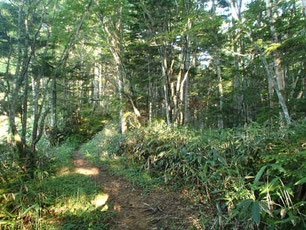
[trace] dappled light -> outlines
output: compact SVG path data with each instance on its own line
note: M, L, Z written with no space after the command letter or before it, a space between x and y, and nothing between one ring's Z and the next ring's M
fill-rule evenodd
M94 167L85 168L81 167L77 167L75 170L77 174L78 173L85 175L98 175L99 173L99 169Z
M4 116L0 114L0 144L5 142L7 138L8 125L8 117L6 116ZM1 98L1 94L0 92L0 96Z
M305 49L306 39L305 32L306 0L204 0L132 0L128 1L118 0L0 0L0 230L18 229L65 230L155 230L253 229L268 230L306 229L306 186L306 139Z
M194 213L184 214L183 201L177 194L170 195L161 189L156 190L153 194L147 194L135 184L110 173L108 168L101 166L97 167L84 158L83 151L89 158L90 156L89 152L85 149L88 146L92 149L91 145L84 145L82 149L74 153L75 172L91 177L99 184L103 185L103 188L100 193L93 197L90 203L97 209L101 210L102 212L113 211L116 217L114 221L112 229L154 229L154 226L158 228L164 225L168 225L178 221L177 216L178 215L182 216L178 219L186 224L193 225L195 224L189 220L194 219ZM121 170L122 168L122 161L117 157L113 158L112 169ZM134 172L141 181L151 180L148 174L139 174L139 172ZM89 174L92 172L96 172L98 174Z
M99 175L100 171L99 168L96 167L88 164L88 163L83 157L81 158L76 158L74 162L76 167L75 168L75 172L81 174L90 176ZM80 154L78 151L76 155L78 157Z
M114 132L116 132L114 129L114 128L109 127L111 128L106 128L105 131L105 136L108 137L113 136Z
M103 194L99 194L90 202L96 207L100 207L106 204L107 201L109 197L109 195L105 193L101 193Z
M117 204L114 205L114 210L120 212L122 208L121 205Z
M63 175L71 173L71 168L68 167L68 166L66 166L62 168L58 171L58 173L56 174Z

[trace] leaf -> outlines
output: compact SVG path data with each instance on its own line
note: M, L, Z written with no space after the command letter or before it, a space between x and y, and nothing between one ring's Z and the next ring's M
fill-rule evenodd
M265 184L265 186L261 187L262 191L261 190L260 194L264 194L271 191L276 190L274 189L278 188L278 183L280 180L281 179L277 177L275 178L270 182Z
M255 179L253 184L255 185L258 184L259 180L267 167L268 166L263 166L256 175Z
M306 154L306 151L300 151L302 152L294 153L295 154L299 154L303 155Z
M1 211L7 216L12 217L10 218L15 218L17 215L11 213L4 209Z
M281 172L286 172L284 168L277 164L270 164L270 166L274 168L279 170Z
M226 221L225 225L228 225L226 224L230 223L231 220L239 214L239 211L238 210L234 210L232 214Z
M298 185L306 183L306 177L305 177L301 179L294 184L297 185Z
M258 225L259 225L260 221L260 207L258 203L257 202L253 202L252 209L252 218L254 222Z
M254 200L252 199L247 199L243 201L239 204L240 209L241 207L242 209L240 213L242 213L242 214L246 212L248 209L251 203L253 203Z
M33 210L38 211L39 207L39 205L37 204L35 204L33 205L28 208L23 212L22 216L25 216L31 209L35 209Z
M294 204L293 207L294 208L295 208L306 205L306 201L301 201L299 202Z
M281 45L280 43L273 43L270 45L271 46L266 49L266 53L269 54L274 51L278 49Z

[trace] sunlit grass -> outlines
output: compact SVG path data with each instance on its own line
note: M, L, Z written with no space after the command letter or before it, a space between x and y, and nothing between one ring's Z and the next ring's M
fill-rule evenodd
M74 169L71 159L72 153L78 144L76 141L70 140L60 146L50 149L44 153L48 158L50 162L44 166L44 172L37 168L34 179L28 178L20 172L15 173L15 179L6 184L0 183L0 203L1 207L0 212L0 229L37 229L41 230L58 229L78 229L82 230L93 229L107 229L108 224L113 214L109 209L108 198L107 194L102 193L103 188L92 179L88 173L82 174L82 170L80 171Z
M196 226L196 222L204 227L215 221L229 225L237 223L245 223L248 227L256 225L255 220L259 215L264 221L270 221L281 225L276 216L282 211L291 206L283 202L284 198L277 190L267 194L280 208L271 209L277 215L270 219L264 209L260 209L257 213L251 212L249 207L243 211L238 208L243 201L253 199L251 207L265 204L267 199L262 191L256 199L256 192L262 190L271 183L281 191L285 188L296 189L291 194L292 198L296 204L292 210L292 217L299 221L300 226L306 226L302 220L300 201L301 193L297 193L296 181L302 181L305 176L305 165L304 144L305 122L300 121L288 129L267 127L261 126L255 123L243 128L198 131L191 128L179 127L168 127L164 122L154 123L150 126L135 130L122 136L115 130L108 127L81 149L94 164L106 165L113 174L123 176L132 182L148 190L155 187L161 187L167 182L167 187L172 189L172 185L177 185L175 189L187 189L196 202L215 202L212 208L214 213L207 220L207 213L202 214L192 225ZM263 173L257 176L259 171L264 167L268 167ZM285 185L275 182L279 176ZM260 179L260 183L255 183L256 178Z
M94 163L98 165L103 165L108 166L112 173L118 175L123 176L132 182L142 187L147 191L153 188L160 187L163 182L161 178L154 177L148 172L139 169L139 165L135 163L129 161L123 156L117 156L116 154L120 149L120 143L122 136L118 132L115 126L111 125L108 125L90 141L84 145L82 147L80 150L86 157Z
M8 117L6 116L0 116L0 143L4 142L7 138L8 132Z

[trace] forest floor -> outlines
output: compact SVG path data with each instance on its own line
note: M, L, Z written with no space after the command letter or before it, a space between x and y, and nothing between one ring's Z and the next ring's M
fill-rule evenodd
M109 224L110 229L129 229L134 230L165 229L201 229L196 214L197 208L183 195L173 191L169 191L162 188L156 188L146 191L132 182L121 176L114 175L107 166L95 165L89 162L83 154L79 150L75 150L73 155L74 169L76 173L82 174L90 177L96 181L96 183L102 186L102 195L95 199L94 204L97 206L103 206L115 213Z

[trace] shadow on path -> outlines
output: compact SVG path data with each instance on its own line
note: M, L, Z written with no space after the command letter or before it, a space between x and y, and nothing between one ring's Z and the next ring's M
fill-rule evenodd
M102 195L94 201L96 206L103 205L107 202L108 209L114 211L115 215L110 222L110 229L117 230L129 230L180 229L186 229L192 226L192 229L202 229L198 227L198 220L195 216L193 211L187 208L188 202L181 195L160 190L154 190L148 193L143 193L143 190L132 183L121 177L111 174L106 166L101 166L98 167L90 163L80 151L74 151L74 157L75 172L84 175L92 177L97 183L103 187L102 191L104 195Z

